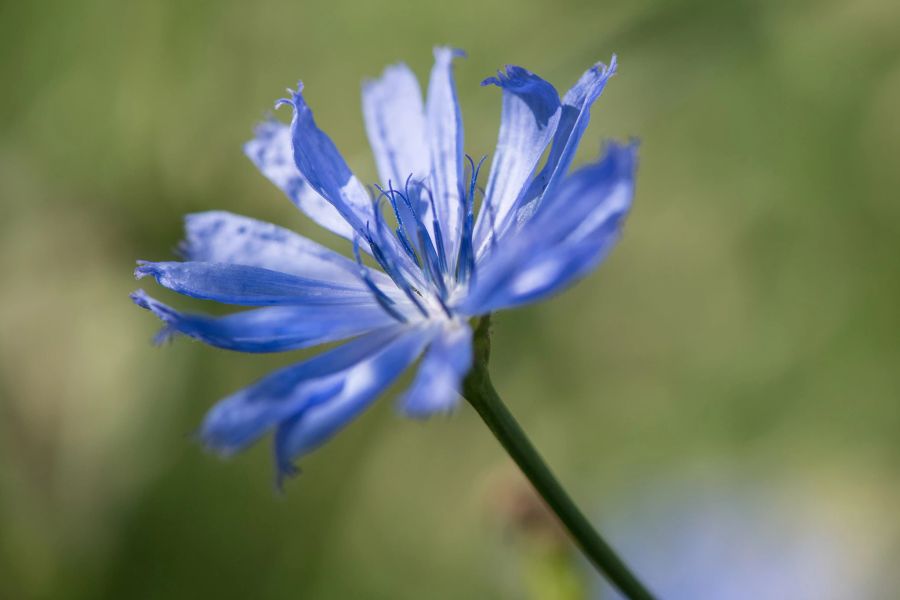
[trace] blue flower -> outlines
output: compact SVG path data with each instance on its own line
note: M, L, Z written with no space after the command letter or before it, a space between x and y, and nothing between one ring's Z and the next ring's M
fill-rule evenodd
M615 71L615 65L594 65L561 100L553 86L521 67L510 66L482 83L502 90L502 113L499 137L477 218L475 208L480 166L463 153L463 131L451 65L459 51L438 47L424 104L416 78L404 64L389 66L380 79L364 83L362 95L365 123L382 184L368 190L352 173L330 138L317 127L300 86L280 102L294 109L290 127L274 120L262 124L245 148L248 158L312 220L353 243L353 261L284 228L218 210L187 216L181 262L139 262L136 277L152 276L164 287L191 297L256 308L223 316L179 312L137 290L132 299L165 322L158 340L178 333L221 348L246 352L280 352L349 339L346 343L274 373L217 403L205 417L199 433L205 445L223 455L239 452L272 429L279 478L294 472L293 460L323 443L359 414L410 365L423 355L413 382L400 401L401 412L417 418L450 411L457 405L461 383L473 361L471 318L545 298L592 271L614 245L631 202L636 162L634 145L608 144L600 159L567 175L576 149L588 123L591 106ZM550 150L542 167L537 168L548 145Z

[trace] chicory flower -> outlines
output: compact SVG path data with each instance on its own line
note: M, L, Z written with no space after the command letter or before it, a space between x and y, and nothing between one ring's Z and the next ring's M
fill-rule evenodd
M223 316L179 312L138 290L132 298L165 322L159 340L178 333L221 348L245 352L278 352L349 340L314 357L278 371L220 401L207 414L198 433L206 447L225 455L240 451L272 430L279 479L295 472L294 460L327 440L370 405L380 393L421 356L418 372L399 402L401 412L416 418L450 411L457 405L462 381L473 362L471 318L543 299L593 270L615 244L632 197L637 154L634 145L608 144L599 160L568 173L592 106L615 70L615 63L593 65L561 99L552 85L522 67L512 66L481 83L501 88L502 114L498 141L485 188L476 211L480 166L464 154L462 124L451 63L460 52L438 47L424 103L415 75L403 64L388 66L381 78L363 84L364 121L382 182L368 190L354 175L330 139L316 124L301 87L277 103L294 109L290 127L274 120L263 123L244 150L252 161L308 218L352 243L352 260L284 228L218 210L187 216L181 262L139 262L136 277L152 276L160 285L187 296L253 308Z

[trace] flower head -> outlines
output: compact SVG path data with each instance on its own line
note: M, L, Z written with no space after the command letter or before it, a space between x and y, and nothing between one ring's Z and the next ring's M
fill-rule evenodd
M301 86L277 103L294 109L290 127L274 120L263 123L245 149L248 156L309 218L352 243L353 260L280 227L222 211L188 215L181 262L139 262L136 277L152 276L164 287L192 297L257 308L222 316L181 313L138 291L131 297L166 323L158 340L179 333L218 347L245 352L279 352L348 339L346 343L274 373L219 402L206 416L199 433L206 446L225 455L241 450L272 429L279 476L294 472L293 460L324 442L362 411L409 366L423 355L411 386L400 399L401 411L416 418L449 411L457 404L461 381L473 363L470 318L542 299L590 272L612 248L631 202L636 162L634 145L608 144L600 160L567 174L589 118L590 108L615 70L615 63L593 65L561 100L553 86L522 67L510 66L482 83L502 90L502 123L479 211L475 210L482 164L464 155L462 125L451 64L459 51L438 47L424 104L415 76L404 64L387 67L381 78L364 83L362 97L366 127L381 181L369 191L354 175L329 137L317 127ZM549 145L550 152L539 170L540 159Z

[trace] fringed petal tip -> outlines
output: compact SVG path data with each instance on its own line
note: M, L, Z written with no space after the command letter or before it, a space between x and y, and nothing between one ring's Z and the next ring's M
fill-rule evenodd
M153 344L158 346L168 342L178 335L179 331L172 325L177 319L177 315L174 310L148 296L144 290L138 289L129 296L135 304L140 307L150 311L165 324L153 338Z
M177 313L170 307L162 303L157 301L151 297L142 289L138 289L129 296L135 304L140 307L150 311L162 321L168 324L174 321L177 317Z
M303 471L296 465L289 461L279 461L276 466L275 483L275 490L280 494L285 494L285 484L287 480L292 479L300 475Z
M502 89L504 94L508 93L523 101L530 110L541 128L545 127L556 113L560 105L560 98L555 88L541 77L522 67L514 65L507 65L504 70L498 70L496 77L489 77L482 81L481 86L494 85Z
M499 87L513 91L517 91L526 87L531 83L544 82L541 79L525 68L515 65L506 65L503 70L498 70L496 77L489 77L483 80L480 85L484 87L491 85L495 85Z
M167 321L171 320L176 311L166 305L157 301L151 297L142 289L138 289L129 296L135 304L152 312L162 320Z
M610 139L604 140L601 145L600 159L596 161L598 164L608 159L613 159L617 174L626 174L635 170L638 162L638 152L640 144L640 140L634 136L625 141Z
M158 302L152 298L142 289L139 289L129 295L135 304L140 307L150 311L164 322L170 321L172 317L170 308Z
M281 98L276 101L274 107L276 110L285 105L290 105L296 110L300 110L307 107L306 103L303 97L302 92L304 88L304 85L302 81L298 81L296 90L289 88L285 89L291 97L285 98Z
M411 72L407 64L401 61L396 63L391 64L385 67L379 77L368 77L363 79L362 86L364 91L374 90L381 84L387 84L393 80L405 76Z
M152 300L146 293L143 289L138 289L130 294L129 296L135 304L142 308L150 310Z
M437 46L433 48L433 55L436 62L447 63L451 62L456 58L466 58L467 54L464 50L448 46Z
M151 261L139 260L137 262L137 266L134 271L134 277L139 280L152 275L154 278L158 279L161 274L161 270L159 269L158 264Z
M617 60L617 55L613 54L608 65L602 62L598 62L593 66L591 70L598 74L601 77L607 79L616 74L618 65Z

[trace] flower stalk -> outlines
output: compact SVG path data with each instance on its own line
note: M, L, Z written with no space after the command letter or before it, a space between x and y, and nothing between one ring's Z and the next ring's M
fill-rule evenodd
M488 370L490 351L490 315L485 315L478 323L474 338L474 365L464 381L463 388L464 396L477 412L488 427L549 507L560 520L575 542L598 570L629 600L652 600L653 596L596 530L563 488L494 389Z

